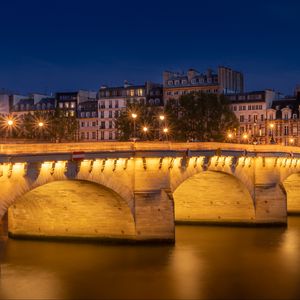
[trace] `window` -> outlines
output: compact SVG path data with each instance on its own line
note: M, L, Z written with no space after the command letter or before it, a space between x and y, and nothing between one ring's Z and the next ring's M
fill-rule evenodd
M233 106L233 111L237 111L237 106Z
M86 138L88 141L89 137L89 132L86 132Z
M75 108L75 102L71 102L70 104L70 108Z
M251 115L248 115L248 122L251 122Z
M110 129L113 128L112 123L112 121L109 121L109 127Z
M115 108L119 108L119 101L117 99L115 102Z
M83 132L81 132L81 138L83 141L85 137L85 133Z
M96 139L96 132L92 132L92 139Z
M240 122L244 122L244 116L242 115L240 115Z
M293 119L297 119L297 114L293 114Z
M101 101L100 104L100 108L103 108L101 109L105 108L105 101Z
M109 111L109 118L112 118L112 111Z
M63 103L61 101L59 104L59 108L63 108Z
M187 84L187 80L183 79L185 80L182 80L182 84Z
M67 102L65 102L64 105L65 108L69 108L69 103Z
M288 127L286 124L284 127L284 135L288 135L289 133Z
M112 100L109 100L109 108L112 108Z
M264 121L264 116L265 115L261 114L261 121Z
M85 127L85 122L81 122L81 127Z
M96 126L96 122L94 120L92 123L93 128L94 127Z
M254 115L253 118L254 116L254 123L257 123L258 117L258 115Z
M179 85L180 81L179 80L175 80L175 85Z
M104 140L104 131L101 131L100 134L100 139L103 140Z
M143 96L143 89L138 89L137 92L137 96Z
M248 110L251 110L251 105L248 105Z
M173 81L171 80L169 80L168 83L168 85L173 85Z
M104 118L104 111L101 111L100 113L100 117L103 118Z
M284 119L287 120L288 120L288 113L284 113Z
M75 115L75 112L73 110L69 112L71 113L68 115L73 116Z
M105 129L105 121L101 121L101 127L100 125L101 129Z
M109 132L109 140L112 140L112 132Z

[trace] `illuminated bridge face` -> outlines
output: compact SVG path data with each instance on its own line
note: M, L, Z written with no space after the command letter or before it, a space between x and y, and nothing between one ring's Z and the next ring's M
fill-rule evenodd
M252 146L208 143L174 144L154 143L150 144L111 143L95 144L15 145L0 145L0 213L2 217L7 210L9 217L9 230L12 235L42 237L122 239L139 241L152 240L174 241L175 222L209 222L259 224L286 224L287 211L300 212L299 194L300 190L300 150L293 148L294 153L286 152L287 148L276 146ZM73 156L73 152L80 153L80 158Z
M55 181L41 186L34 189L17 199L9 209L8 213L9 217L9 233L14 236L53 237L87 237L92 238L101 237L124 238L131 239L135 234L134 221L133 216L126 202L117 194L109 189L97 184L85 181L71 181Z

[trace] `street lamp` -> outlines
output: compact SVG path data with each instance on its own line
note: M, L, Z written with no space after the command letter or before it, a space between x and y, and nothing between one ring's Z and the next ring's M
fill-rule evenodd
M7 125L10 127L12 127L14 125L14 121L10 119L7 121Z
M164 133L166 137L166 141L168 139L168 135L169 129L166 127L163 128L163 133Z
M159 117L162 122L165 118L165 116L164 115L160 115Z
M135 138L136 134L136 125L135 121L137 117L137 114L136 113L132 113L131 116L133 118L134 132L133 140L135 141L136 140L136 136Z
M274 127L274 123L272 123L268 126L270 126L271 133L271 137L270 142L272 145L274 142L273 131Z
M143 132L145 133L149 130L148 129L145 125L143 128Z
M294 138L290 138L289 141L290 144L293 145L295 141Z
M44 127L44 123L43 122L39 122L38 125L40 128Z
M248 134L244 133L246 134L243 134L243 141L244 139L245 143L248 138Z
M232 141L233 135L230 131L227 135L228 140L231 141Z

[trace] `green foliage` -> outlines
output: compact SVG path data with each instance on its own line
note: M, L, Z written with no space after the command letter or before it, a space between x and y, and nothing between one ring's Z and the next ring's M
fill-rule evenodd
M120 116L115 120L115 124L118 131L118 135L119 139L125 141L131 139L136 138L140 140L151 140L158 139L159 133L159 115L162 110L157 107L151 107L141 104L137 101L133 101L127 105L126 109L122 111ZM131 117L133 112L138 116L135 120ZM147 127L149 129L146 133L143 131L143 127ZM135 124L135 137L134 134L134 122Z
M188 140L199 141L224 141L226 136L226 132L239 126L238 121L236 117L229 107L229 103L227 99L224 95L220 95L200 93L192 93L180 97L179 102L175 100L170 100L166 107L166 110L173 135L174 140L186 141Z
M18 117L14 116L9 117L14 120L14 125L11 129L6 125L7 121L7 117L0 117L1 130L0 128L2 138L3 137L8 137L39 140L60 142L63 141L72 141L76 140L78 132L78 122L75 116L68 116L66 111L65 111L58 108L54 111L37 111L33 113L28 113ZM39 126L39 123L43 124L43 126Z

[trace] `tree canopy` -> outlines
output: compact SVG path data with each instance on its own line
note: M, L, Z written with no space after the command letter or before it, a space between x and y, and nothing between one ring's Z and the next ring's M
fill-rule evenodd
M173 135L174 139L184 141L190 140L197 141L224 141L226 138L226 133L235 129L240 125L235 115L230 109L228 99L223 95L201 93L192 93L190 94L182 95L178 101L174 100L170 100L166 106L166 111Z

